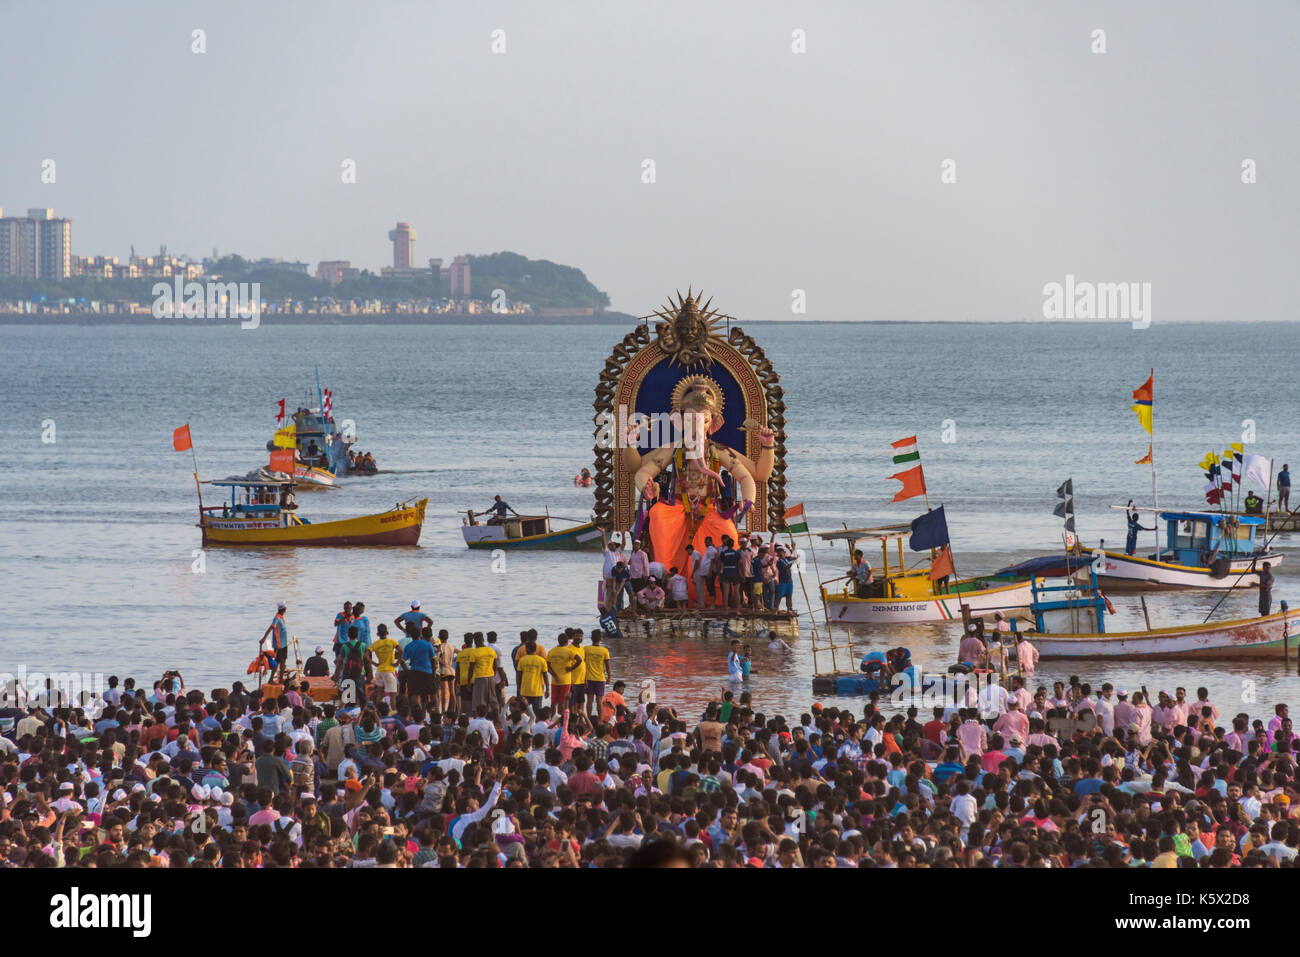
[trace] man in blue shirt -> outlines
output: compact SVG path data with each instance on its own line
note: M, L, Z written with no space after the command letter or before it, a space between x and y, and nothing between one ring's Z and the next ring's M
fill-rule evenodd
M354 621L352 627L356 628L357 633L356 638L361 641L363 648L368 649L372 639L369 620L365 613L365 602L356 602L353 606ZM372 679L372 665L369 654L364 656L365 675L367 680Z
M333 651L337 655L340 647L347 638L347 630L354 621L352 602L348 601L344 603L342 611L336 615L334 620L335 634L333 645Z
M405 635L407 623L415 624L417 631L422 631L425 623L433 625L433 618L419 610L421 605L419 600L413 600L410 604L410 610L399 615L394 621L401 633Z
M287 630L285 622L286 602L280 601L277 605L277 613L259 641L259 646L270 637L270 650L272 657L270 664L273 680L283 683L284 677L284 672L287 656Z
M508 513L518 516L518 513L507 503L503 501L500 495L495 495L493 504L488 507L487 511L493 513L498 520L504 520Z
M1278 499L1279 511L1289 511L1289 497L1291 482L1291 478L1289 472L1289 465L1284 464L1280 472L1277 477Z
M434 679L434 648L428 640L421 636L410 641L400 653L402 658L409 667L406 686L408 694L417 700L427 713L430 705L430 698L436 690Z

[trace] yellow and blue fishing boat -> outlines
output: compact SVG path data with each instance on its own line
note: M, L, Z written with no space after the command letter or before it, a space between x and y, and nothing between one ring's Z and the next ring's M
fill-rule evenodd
M260 546L334 546L417 545L429 499L399 503L385 512L352 518L314 523L298 514L293 495L294 482L267 474L251 478L211 481L209 485L230 489L230 501L219 506L204 506L200 498L200 526L204 545Z

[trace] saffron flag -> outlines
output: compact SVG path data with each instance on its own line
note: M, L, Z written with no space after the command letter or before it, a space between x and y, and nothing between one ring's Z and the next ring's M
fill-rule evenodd
M923 551L948 545L950 540L944 507L940 506L918 517L911 522L911 534L908 546L914 551Z
M951 553L950 546L944 545L932 562L929 577L932 582L956 574Z
M1149 434L1153 434L1153 413L1154 369L1146 382L1132 393L1136 404L1130 407L1138 416L1140 423Z
M294 454L292 450L288 449L282 449L271 452L270 459L268 467L270 471L284 473L292 476L294 469Z
M173 439L173 444L174 450L179 451L188 450L192 448L192 443L189 423L174 430Z
M804 512L804 505L800 503L785 510L784 515L784 519L786 531L792 533L807 533L808 527Z
M893 474L890 478L902 482L903 488L893 497L892 502L899 502L913 497L925 495L927 491L921 465L905 471Z
M1153 446L1149 443L1148 453L1143 458L1136 460L1134 464L1151 464L1153 461Z

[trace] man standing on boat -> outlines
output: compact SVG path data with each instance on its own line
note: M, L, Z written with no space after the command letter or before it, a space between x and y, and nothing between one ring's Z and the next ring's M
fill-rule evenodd
M1271 591L1274 577L1271 571L1271 563L1265 561L1259 574L1259 615L1264 616L1271 614Z
M1289 512L1289 498L1291 482L1291 478L1289 472L1289 465L1284 464L1277 478L1278 503L1279 511L1285 512Z
M509 504L502 500L501 495L495 495L493 504L488 507L485 511L494 513L497 521L500 522L505 520L508 512L517 516L519 515Z
M1151 531L1155 528L1146 528L1140 525L1140 516L1131 498L1128 503L1127 522L1127 535L1125 553L1131 556L1136 553L1138 535L1139 531Z
M259 641L259 647L270 637L270 650L272 654L271 670L272 680L283 684L287 652L287 630L284 617L287 606L283 600L277 603L277 613Z

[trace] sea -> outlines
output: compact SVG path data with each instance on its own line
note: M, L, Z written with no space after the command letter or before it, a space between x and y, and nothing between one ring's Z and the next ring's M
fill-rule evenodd
M175 669L190 686L208 689L241 681L280 599L304 655L330 642L333 617L344 600L365 600L373 627L419 602L450 633L496 630L509 648L523 629L536 628L546 645L563 626L595 627L599 553L469 551L459 531L465 509L483 510L497 493L519 510L585 521L592 507L592 490L573 486L574 474L593 463L593 391L607 356L629 328L612 325L314 325L265 323L252 330L198 321L172 325L0 324L0 580L6 612L0 618L0 672L134 676L146 684ZM945 505L959 575L979 573L1061 547L1056 489L1072 478L1081 540L1123 547L1125 502L1153 503L1147 436L1131 409L1133 392L1154 372L1154 453L1160 506L1181 509L1204 507L1201 459L1236 442L1281 464L1300 455L1300 407L1292 362L1300 347L1298 325L1071 323L961 324L752 322L745 325L779 372L787 404L788 503L803 503L813 531L905 522L925 510L921 498L895 503L889 443L916 435L932 506ZM173 429L189 423L201 479L238 475L264 464L280 398L292 409L316 396L317 377L333 393L336 418L355 422L358 449L374 453L380 475L342 479L339 490L299 494L300 513L318 521L367 514L427 495L430 503L420 544L412 548L200 549L192 454L172 450ZM1042 662L1038 682L1079 678L1132 690L1206 686L1222 711L1270 715L1274 701L1300 701L1294 654L1289 667L1278 662ZM726 639L628 636L612 644L614 678L654 681L657 700L692 715L727 686ZM803 626L790 654L757 647L748 689L761 710L798 715L815 701L857 708L862 700L813 696L812 620L821 620L815 578L842 575L849 564L844 544L817 543L804 565L810 608L795 586ZM837 666L854 668L864 652L905 644L922 667L941 671L954 660L960 626L928 624L835 631ZM1189 592L1148 597L1153 625L1256 615L1255 593ZM1300 563L1295 536L1283 533L1274 598L1300 602ZM1116 595L1112 628L1141 625L1138 599Z

